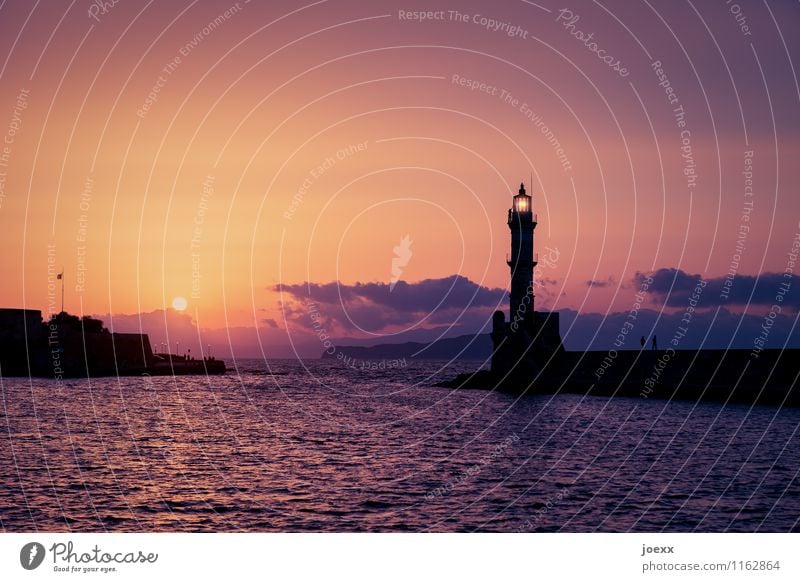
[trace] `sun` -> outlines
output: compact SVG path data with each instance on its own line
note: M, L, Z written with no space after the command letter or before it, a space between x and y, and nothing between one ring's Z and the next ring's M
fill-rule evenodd
M184 297L178 296L172 300L172 306L175 310L179 311L183 311L187 308L188 304L187 300Z

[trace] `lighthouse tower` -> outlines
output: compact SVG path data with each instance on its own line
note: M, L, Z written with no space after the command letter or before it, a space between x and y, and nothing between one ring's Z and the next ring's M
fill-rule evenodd
M492 355L491 370L502 378L530 379L555 356L564 351L560 336L558 312L538 312L534 311L534 270L537 264L537 256L534 252L534 231L537 225L537 217L532 210L532 198L526 192L522 183L517 194L513 198L512 206L508 211L507 223L511 232L511 251L507 256L507 263L510 269L511 279L509 320L505 321L505 314L501 311L496 311L493 316L491 337L494 347Z
M518 194L513 197L512 207L508 212L508 225L511 232L511 252L507 259L511 274L510 309L509 319L513 330L518 326L529 328L533 320L534 306L533 280L535 267L537 263L533 250L533 241L534 231L537 225L537 217L532 211L532 198L526 194L524 184L520 184Z

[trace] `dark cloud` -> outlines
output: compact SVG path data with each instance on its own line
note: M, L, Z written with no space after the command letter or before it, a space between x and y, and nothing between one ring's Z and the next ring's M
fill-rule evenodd
M374 333L414 325L422 322L426 325L463 328L478 325L482 328L495 309L504 307L507 300L507 293L504 289L484 287L462 276L453 275L445 278L427 279L413 283L399 281L392 290L388 283L356 283L351 285L335 282L321 284L311 283L275 285L274 290L284 294L283 308L286 319L302 327L324 326L328 329L344 333L359 329ZM313 322L310 314L311 310L315 312Z
M586 286L592 288L604 288L612 286L616 284L616 282L613 276L609 276L606 280L590 280L586 281Z
M757 276L749 275L736 275L731 282L724 276L705 279L706 284L701 293L698 307L710 308L727 305L744 307L751 305L771 306L779 301L775 299L782 287L789 286L780 304L796 311L800 308L800 278L794 274L786 276L782 273L765 272ZM647 291L656 302L671 307L685 307L702 278L701 274L689 274L680 269L670 268L661 268L649 275L653 279ZM647 274L636 272L633 283L638 288L646 280Z
M321 326L332 337L364 337L359 330L379 335L373 339L383 341L406 341L405 334L393 335L397 330L414 327L415 332L434 339L443 332L450 336L488 330L494 309L507 310L507 293L504 289L483 287L466 278L454 275L446 278L425 280L415 283L401 282L390 292L386 283L359 283L348 285L342 283L279 285L274 288L284 294L283 315L294 330L309 333ZM695 314L689 335L681 342L686 347L698 347L705 337L709 345L722 348L731 342L739 347L746 345L757 335L763 320L763 315L735 313L748 305L771 306L783 282L791 282L782 304L784 311L776 324L773 341L778 342L790 333L792 319L788 315L798 310L800 282L777 273L765 273L758 277L744 275L735 277L726 299L721 297L726 281L725 276L707 279L698 307L706 308ZM680 309L675 313L642 310L637 326L642 330L635 338L637 344L640 335L661 334L668 340L678 325L701 277L678 269L662 268L650 274L652 281L647 291L654 304ZM576 316L568 310L562 312L567 320L577 322L565 341L576 349L608 347L612 344L628 313L586 313ZM587 282L589 286L601 288L619 284L614 277ZM544 287L537 287L537 297L550 295L545 287L553 288L557 281L549 279ZM632 281L637 290L648 275L638 272Z
M280 284L275 286L274 291L288 293L299 299L310 299L322 303L365 301L388 308L415 311L430 311L437 308L462 308L468 306L484 307L493 306L503 301L507 292L503 289L483 287L467 278L457 275L453 275L444 278L427 279L414 283L398 281L391 292L389 284L380 282L347 284L332 282L323 284L307 283L294 285Z

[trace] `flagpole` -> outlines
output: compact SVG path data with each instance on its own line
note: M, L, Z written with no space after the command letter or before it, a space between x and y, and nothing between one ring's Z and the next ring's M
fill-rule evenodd
M62 310L61 308L62 315L64 312L64 269L62 266L62 271L60 276L62 289L61 290L61 300L62 298L61 304Z

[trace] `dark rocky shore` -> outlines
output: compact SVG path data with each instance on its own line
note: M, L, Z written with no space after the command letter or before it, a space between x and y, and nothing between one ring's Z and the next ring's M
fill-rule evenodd
M227 370L224 361L209 357L197 359L186 355L153 352L148 335L139 333L114 333L105 328L100 320L85 316L81 318L64 312L53 315L48 321L43 321L40 310L0 309L0 377L36 377L57 379L114 376L222 374Z

